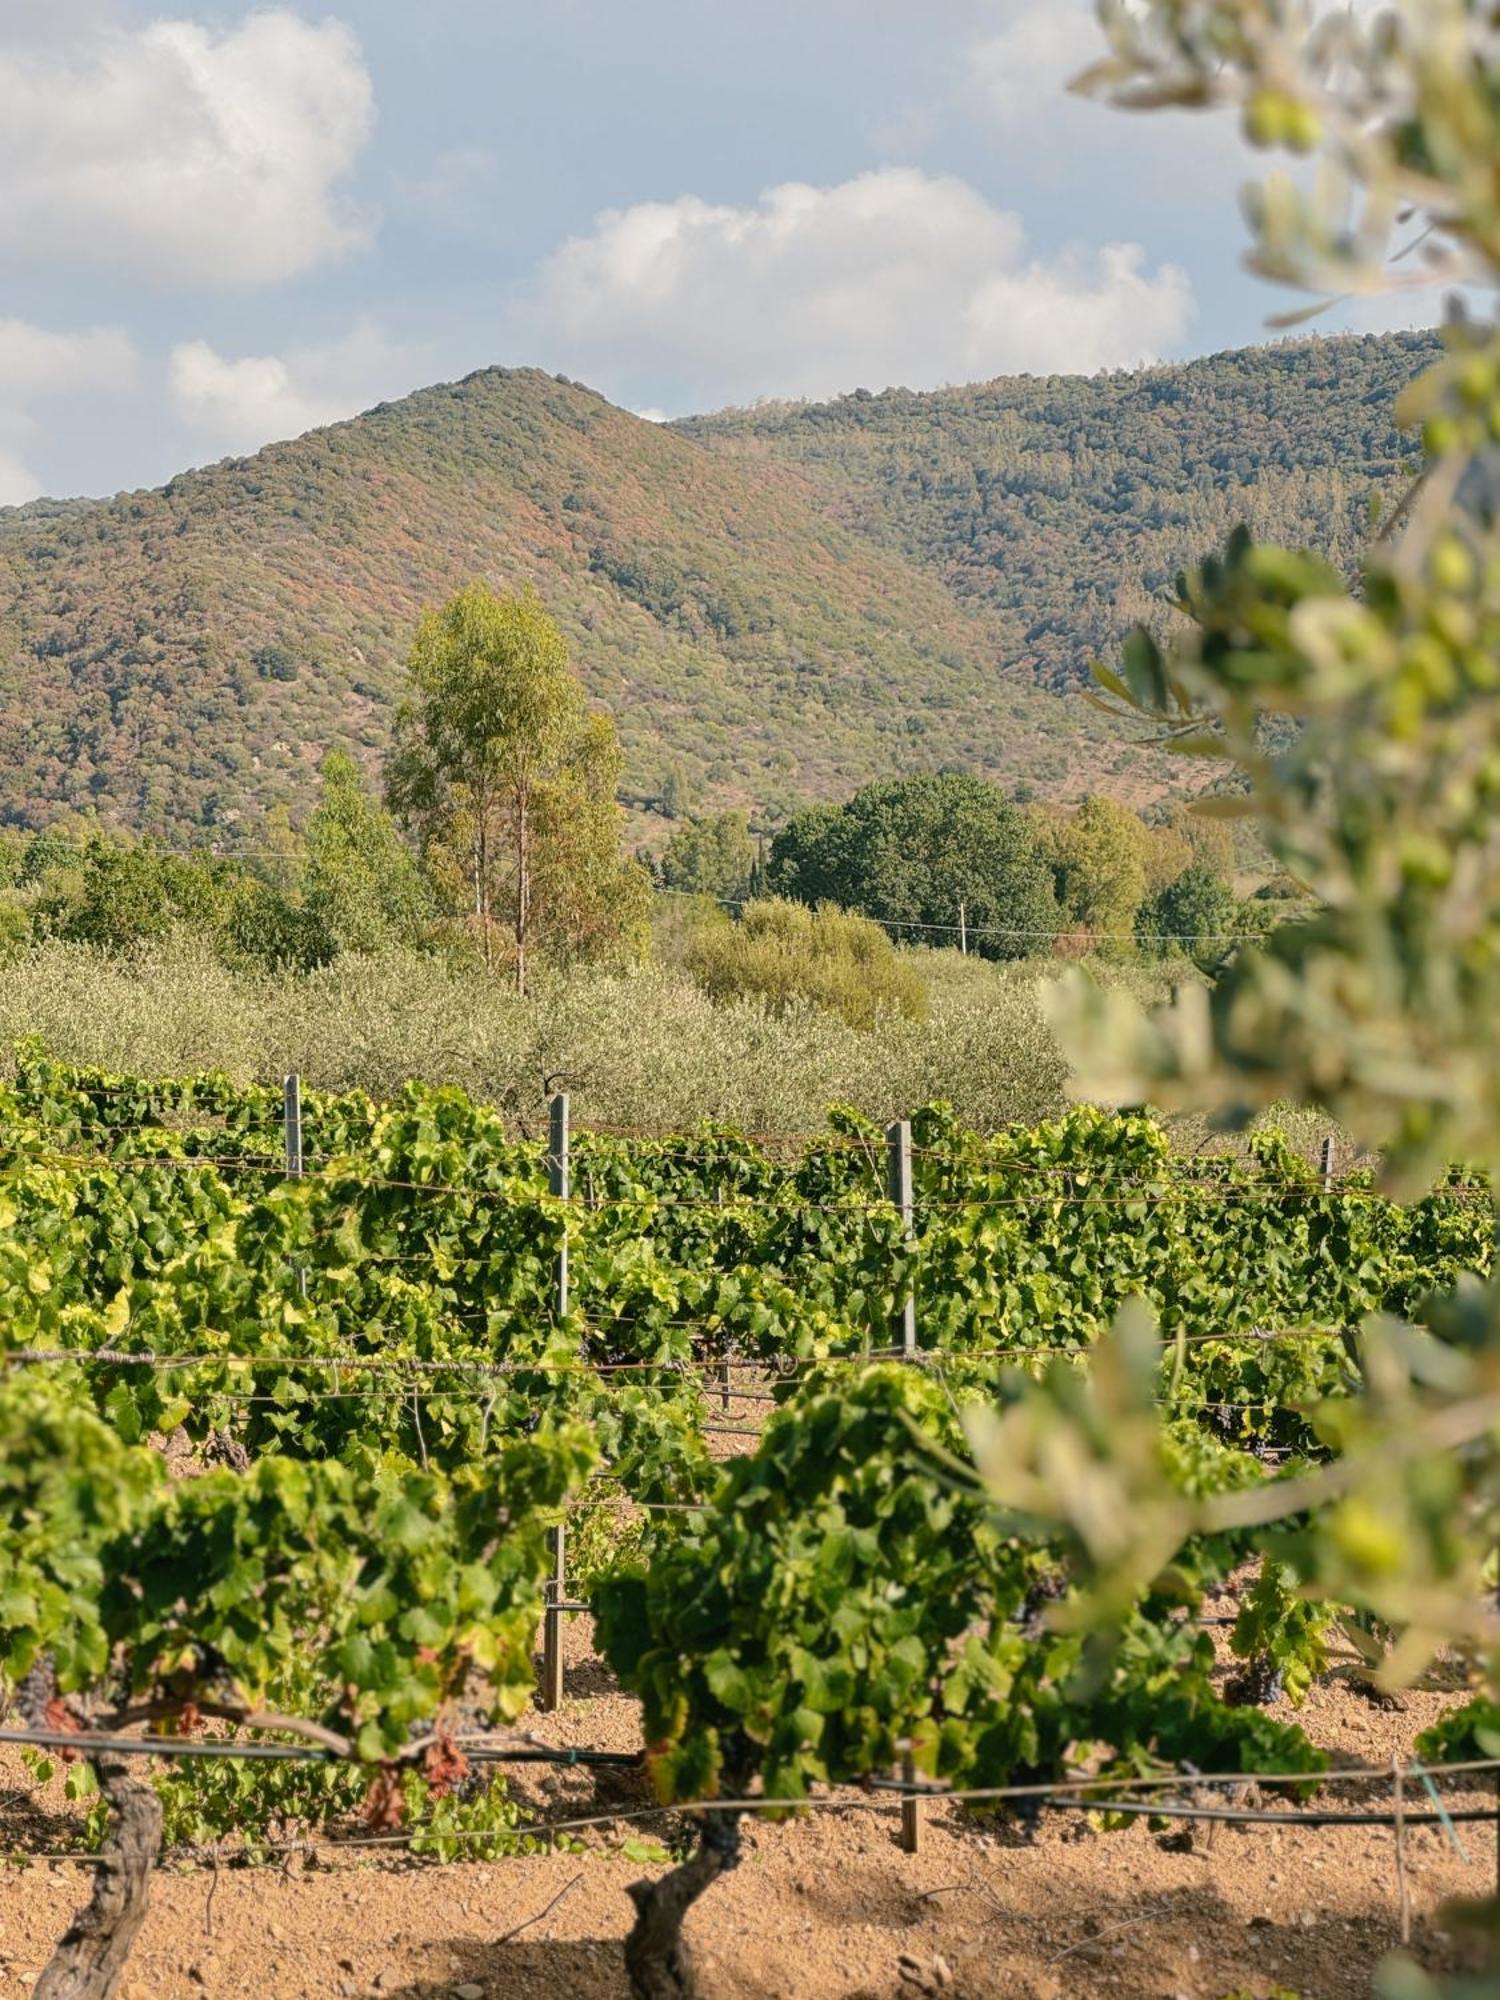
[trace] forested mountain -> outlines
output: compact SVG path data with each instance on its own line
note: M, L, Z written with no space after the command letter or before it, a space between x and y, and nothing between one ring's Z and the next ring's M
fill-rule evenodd
M1150 593L1237 520L1353 558L1374 496L1396 494L1410 456L1390 425L1391 400L1426 352L1419 339L1302 342L1133 375L1015 380L923 396L900 391L655 425L616 409L589 389L531 370L489 370L254 455L181 476L159 491L0 512L0 819L40 823L71 809L163 833L242 826L268 805L305 809L323 750L342 743L373 765L384 745L417 612L475 575L507 589L533 582L568 634L586 686L617 715L632 803L741 804L772 821L807 799L843 796L867 779L942 768L974 771L1064 798L1094 786L1140 802L1165 784L1160 754L1127 746L1066 686L1131 618L1156 609Z
M875 776L950 763L1016 780L1039 772L1060 789L1082 781L1105 740L1049 694L1003 679L1004 629L983 607L965 607L919 564L834 520L814 482L794 468L743 464L613 407L592 391L534 372L489 371L148 491L89 506L33 507L0 519L0 814L38 819L65 806L152 828L229 823L259 804L308 802L320 754L335 742L370 756L382 749L417 613L472 576L512 589L531 581L567 632L589 692L615 711L634 793L653 798L675 768L677 792L777 809Z
M1349 569L1370 532L1372 501L1388 505L1418 462L1415 444L1392 425L1394 398L1438 351L1435 335L1299 340L1136 372L1094 377L1025 377L927 394L859 392L829 404L772 404L685 421L685 433L744 462L791 464L817 477L839 519L938 572L965 603L983 605L1007 620L1006 666L1060 687L1087 678L1091 661L1134 623L1161 615L1157 600L1188 557L1210 549L1243 519L1264 539L1315 546Z

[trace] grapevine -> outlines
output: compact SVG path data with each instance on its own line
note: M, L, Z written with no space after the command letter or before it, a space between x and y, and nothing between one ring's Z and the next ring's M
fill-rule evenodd
M580 1135L568 1201L549 1193L543 1151L457 1091L409 1085L390 1104L309 1094L303 1104L304 1173L288 1179L280 1155L281 1092L213 1077L155 1083L66 1068L28 1049L0 1100L0 1428L0 1693L47 1685L21 1712L86 1735L112 1727L301 1738L330 1764L186 1772L157 1782L169 1840L234 1822L249 1853L285 1814L388 1822L419 1809L430 1850L453 1853L453 1717L516 1718L529 1700L550 1525L607 1493L648 1506L623 1555L584 1554L603 1652L643 1705L646 1762L663 1799L798 1798L909 1767L933 1782L987 1786L1065 1778L1075 1741L1109 1746L1099 1775L1151 1775L1179 1763L1317 1773L1321 1759L1299 1730L1218 1694L1201 1604L1253 1555L1249 1535L1201 1537L1162 1580L1141 1580L1115 1608L1119 1646L1108 1662L1070 1620L1065 1548L1009 1530L963 1468L962 1419L1041 1376L1087 1388L1096 1341L1133 1297L1159 1315L1150 1394L1167 1416L1164 1473L1185 1496L1232 1490L1328 1457L1328 1415L1361 1386L1360 1317L1488 1264L1487 1191L1460 1175L1404 1210L1355 1173L1330 1186L1271 1135L1236 1155L1177 1157L1152 1119L1080 1110L1037 1128L979 1137L936 1106L916 1118L917 1204L911 1239L885 1196L883 1141L845 1112L793 1154L714 1127L659 1140ZM1320 1671L1337 1602L1312 1599L1290 1550L1258 1561L1231 1639L1249 1678L1299 1697ZM695 1894L735 1859L737 1815L711 1813L688 1871L637 1889L636 1979L687 1981L679 1925ZM160 1835L120 1760L96 1756L105 1857L130 1827L119 1934L128 1933ZM713 1452L720 1367L765 1371L767 1418L727 1468ZM919 1300L916 1364L879 1359L907 1288ZM515 1815L498 1791L482 1809L499 1842ZM167 1478L161 1444L189 1457L190 1477ZM555 1270L566 1241L572 1287L560 1313Z

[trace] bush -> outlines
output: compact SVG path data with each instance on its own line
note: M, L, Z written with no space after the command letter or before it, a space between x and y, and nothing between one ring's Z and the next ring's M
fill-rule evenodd
M827 904L815 910L779 898L747 904L740 922L711 925L702 932L688 954L687 967L699 985L717 1002L757 996L776 1014L801 1000L835 1013L854 1028L869 1028L884 1014L898 1014L915 1021L927 1018L927 994L916 967L902 958L878 924Z

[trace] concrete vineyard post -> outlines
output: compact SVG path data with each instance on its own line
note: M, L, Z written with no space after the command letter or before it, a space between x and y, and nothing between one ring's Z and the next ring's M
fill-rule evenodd
M888 1195L901 1217L903 1237L909 1241L914 1232L914 1209L912 1175L912 1143L910 1122L905 1120L892 1123L887 1132ZM914 1288L908 1282L894 1318L893 1331L897 1332L902 1355L913 1360L917 1352ZM921 1849L922 1801L907 1794L902 1801L902 1849L914 1854ZM913 1762L909 1757L903 1761L903 1778L909 1783L916 1777Z
M1327 1135L1322 1141L1320 1166L1325 1193L1332 1190L1335 1178L1336 1164L1336 1143L1333 1135Z
M543 1666L539 1705L545 1712L560 1708L564 1692L562 1633L563 1605L566 1599L566 1528L562 1522L548 1532L552 1558L552 1575L546 1587L546 1605L543 1618ZM549 1193L565 1202L570 1196L570 1111L568 1094L560 1093L552 1098L549 1109L549 1143L547 1161ZM566 1318L570 1303L568 1240L565 1219L558 1249L556 1305L559 1319Z
M887 1129L888 1197L899 1211L903 1236L909 1240L914 1232L911 1129L909 1121L897 1121ZM914 1293L909 1283L894 1316L893 1331L903 1355L913 1357L917 1348Z
M292 1073L285 1076L283 1100L284 1110L284 1133L285 1177L289 1180L300 1180L304 1174L303 1156L302 1115L299 1074ZM306 1269L300 1266L295 1270L299 1294L305 1298L307 1289Z
M723 1413L728 1414L731 1408L732 1374L727 1341L723 1341L719 1366L719 1379L721 1406ZM725 1189L722 1180L716 1184L715 1199L717 1207L721 1210L725 1207Z
M568 1094L558 1094L551 1099L549 1110L549 1146L547 1160L549 1193L564 1201L569 1200L571 1189L570 1147L570 1110ZM567 1228L564 1222L557 1263L557 1311L560 1319L566 1317L569 1309L569 1267Z
M539 1707L545 1712L555 1711L561 1706L564 1695L564 1678L562 1636L562 1606L566 1599L566 1529L560 1522L549 1534L553 1566L552 1576L546 1586L546 1607L544 1611L543 1668Z
M285 1174L287 1179L300 1179L303 1174L302 1120L299 1075L293 1073L286 1076L284 1082L284 1126Z

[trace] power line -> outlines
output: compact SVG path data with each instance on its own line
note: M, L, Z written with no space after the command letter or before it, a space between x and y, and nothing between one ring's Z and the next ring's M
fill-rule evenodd
M885 929L934 933L957 937L1087 943L1100 940L1140 942L1136 931L1078 930L988 926L885 918L851 906L844 913L859 916ZM1240 931L1151 932L1151 939L1175 942L1222 943L1246 941ZM742 911L759 899L708 897L693 891L662 888L655 893L684 896L729 910Z

